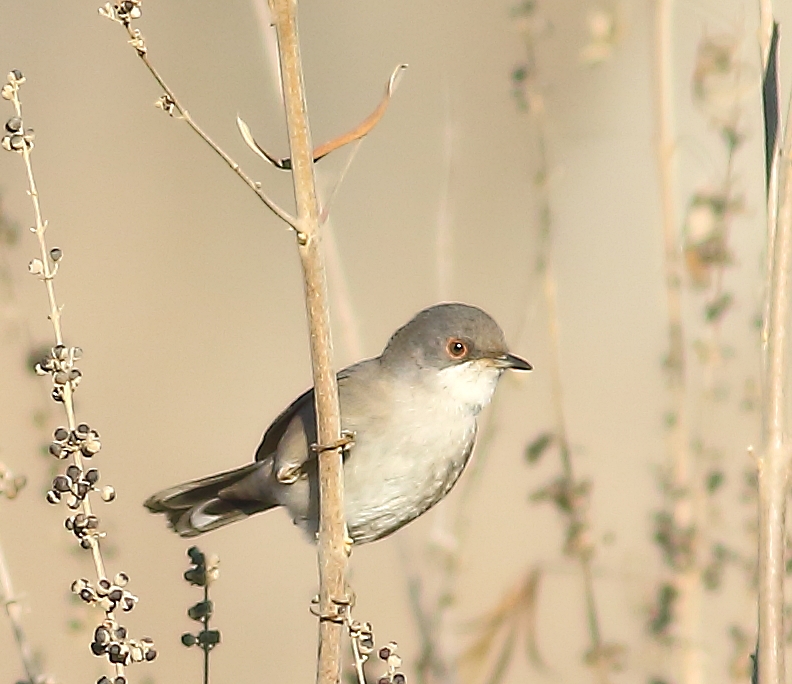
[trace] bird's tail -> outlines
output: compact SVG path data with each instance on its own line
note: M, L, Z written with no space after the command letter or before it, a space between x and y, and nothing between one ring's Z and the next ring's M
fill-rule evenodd
M226 525L250 515L270 509L278 505L277 501L247 500L232 496L223 496L225 490L255 472L262 464L257 461L242 467L183 483L154 494L145 501L144 506L154 513L164 513L171 528L182 537L193 537Z

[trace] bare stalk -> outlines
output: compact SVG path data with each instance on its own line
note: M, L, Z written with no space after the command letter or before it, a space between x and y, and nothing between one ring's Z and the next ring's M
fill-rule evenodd
M552 210L549 197L550 163L548 157L545 112L542 94L537 83L535 46L529 37L526 41L527 66L523 78L524 101L533 120L537 150L536 188L539 198L537 217L540 243L537 267L541 279L547 317L552 358L550 366L551 380L551 396L554 424L553 431L561 461L561 488L569 493L568 507L558 507L566 514L568 527L566 550L578 563L582 574L586 622L589 638L589 648L586 660L593 669L599 682L608 683L618 649L606 644L603 639L593 582L593 564L594 552L587 510L587 485L576 478L572 461L563 398L561 371L559 322L556 282L552 252Z
M148 58L148 49L139 29L133 28L128 15L119 15L110 5L99 11L105 16L121 23L126 29L130 37L130 42L135 49L141 60L161 88L164 94L157 104L171 115L176 113L242 180L259 198L270 210L290 226L294 227L295 218L291 216L281 208L264 193L259 182L255 181L200 127L167 84Z
M307 112L297 29L297 0L269 0L277 35L297 212L296 232L304 279L316 404L320 491L320 520L318 546L320 586L319 603L320 625L317 682L321 684L337 684L341 677L341 644L344 623L337 618L346 600L346 561L343 499L342 452L337 381L333 367L327 286L319 229L320 213L315 184L312 148Z
M1 544L0 546L0 602L3 606L8 616L26 676L26 684L37 684L40 680L40 674L34 659L32 649L26 635L22 622L22 608L17 600L12 581ZM0 487L0 496L3 492Z
M785 384L787 380L786 336L789 313L790 270L792 266L792 135L785 134L781 155L773 160L780 187L777 218L768 212L769 234L774 235L771 245L767 320L765 328L767 335L763 342L764 371L763 424L763 445L758 460L759 508L759 627L758 660L760 683L765 684L781 684L785 681L784 634L785 514L789 475L790 451L786 436Z
M697 533L695 529L697 494L689 444L689 420L687 402L685 341L682 311L682 265L675 196L675 144L673 133L672 21L674 6L673 0L658 0L655 19L656 41L655 51L658 118L657 125L657 156L660 185L664 247L669 346L666 367L671 403L668 422L669 484L672 525L675 530L693 532L691 557L674 569L671 581L675 591L674 605L681 662L679 672L680 680L686 684L700 684L703 679L703 666L700 649L700 610L702 595L700 569L695 561L697 550Z

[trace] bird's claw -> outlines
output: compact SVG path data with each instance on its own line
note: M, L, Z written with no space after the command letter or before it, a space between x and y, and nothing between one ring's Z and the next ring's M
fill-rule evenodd
M355 604L355 597L353 593L342 597L330 597L328 607L322 607L319 595L313 597L311 601L310 612L322 621L329 621L340 624L348 621L350 608Z
M355 433L352 431L342 430L340 439L336 440L332 443L323 445L315 443L310 446L311 451L315 453L320 453L328 451L333 451L339 449L346 451L354 446Z

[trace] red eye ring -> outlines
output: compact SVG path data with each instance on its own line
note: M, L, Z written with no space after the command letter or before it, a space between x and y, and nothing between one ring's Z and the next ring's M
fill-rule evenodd
M458 338L449 338L446 348L447 354L453 359L459 360L468 354L468 346L464 341Z

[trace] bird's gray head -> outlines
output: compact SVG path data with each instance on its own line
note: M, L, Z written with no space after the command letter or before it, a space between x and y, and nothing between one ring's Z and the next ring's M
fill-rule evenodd
M401 374L429 377L428 371L434 371L431 381L441 383L453 399L468 405L477 413L489 401L498 378L505 369L530 370L532 365L509 352L503 332L491 316L479 308L459 303L445 303L426 308L394 333L382 354L381 361L386 368Z

